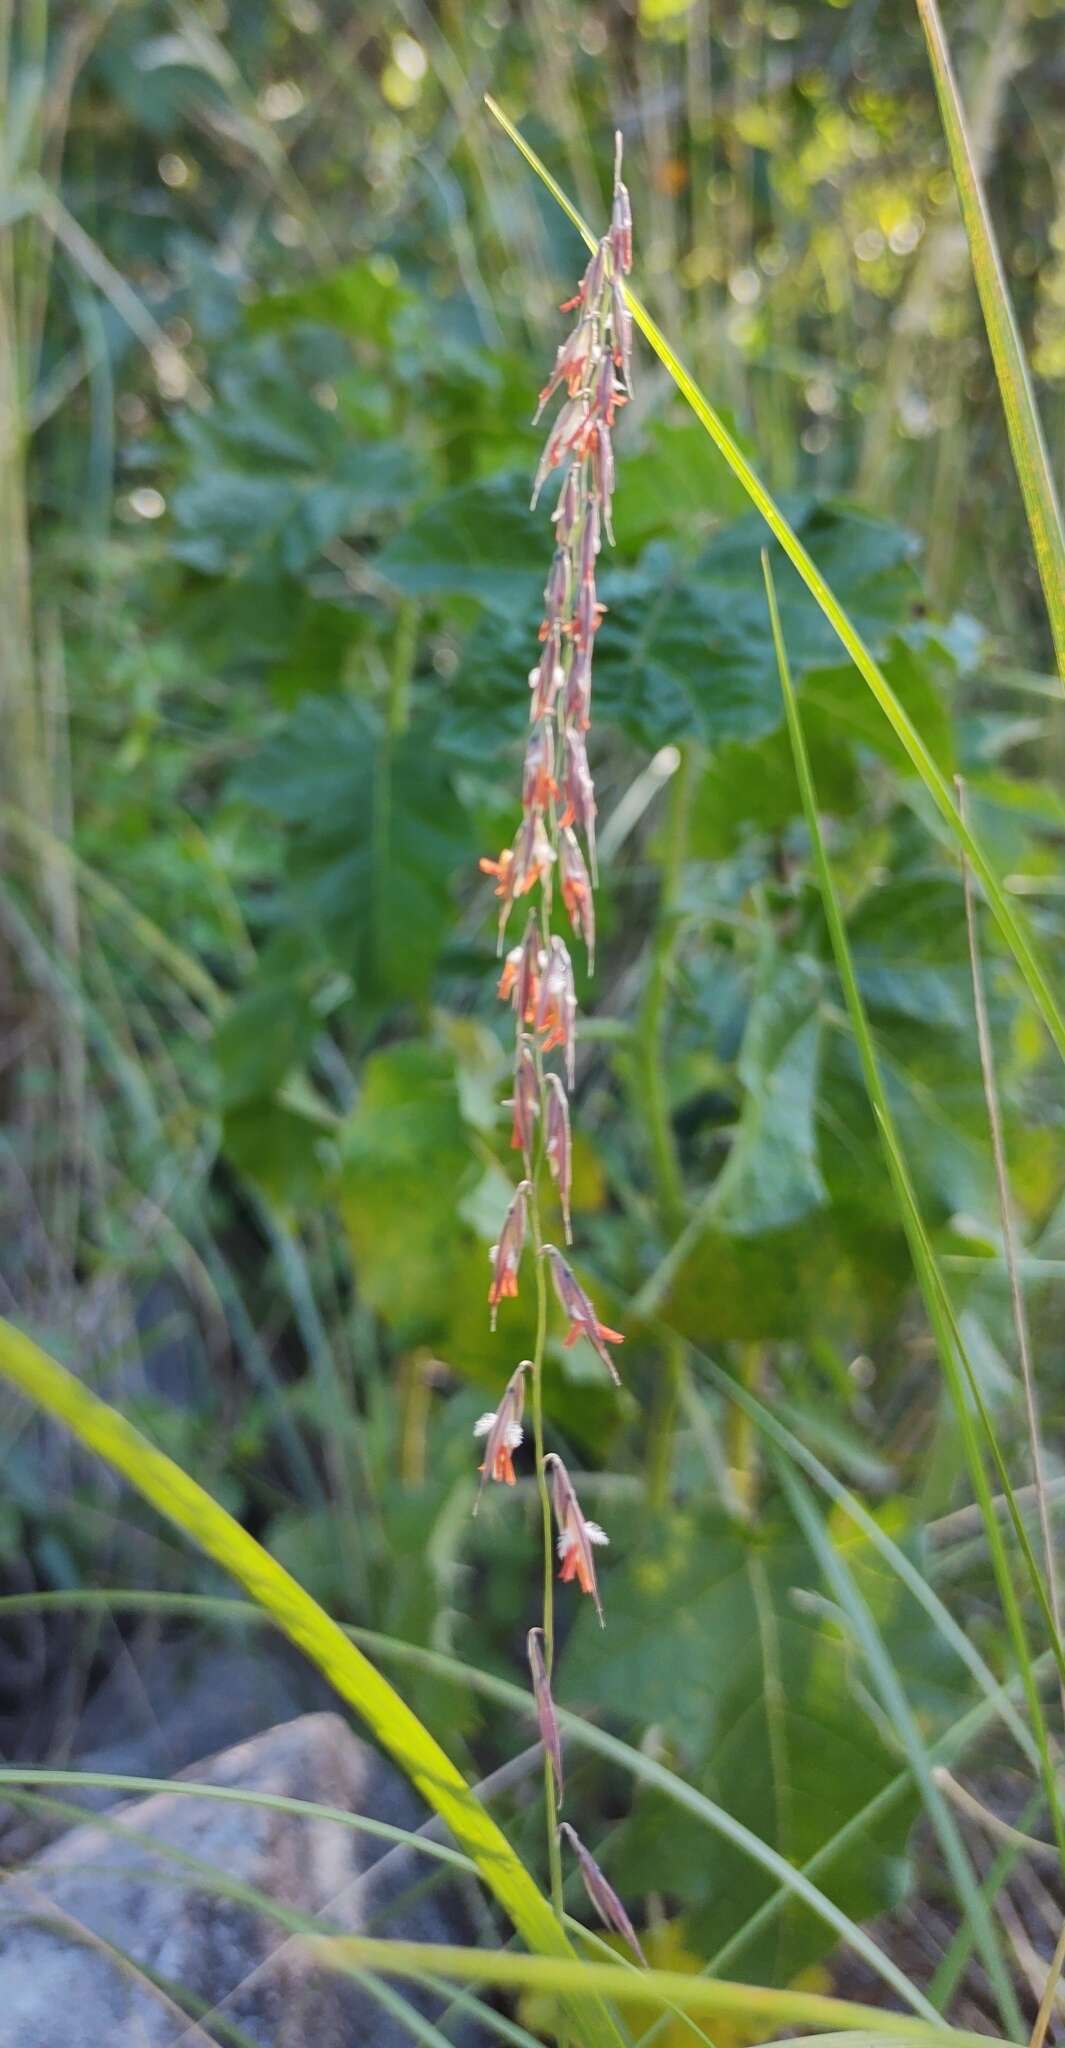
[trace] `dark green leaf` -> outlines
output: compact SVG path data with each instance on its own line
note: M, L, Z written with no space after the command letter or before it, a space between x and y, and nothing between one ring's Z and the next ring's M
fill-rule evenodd
M309 696L237 778L235 789L289 829L289 875L298 912L323 928L337 963L352 974L363 1002L423 993L447 931L453 879L472 855L465 818L431 738L415 726L402 735L389 736L368 706L349 700Z

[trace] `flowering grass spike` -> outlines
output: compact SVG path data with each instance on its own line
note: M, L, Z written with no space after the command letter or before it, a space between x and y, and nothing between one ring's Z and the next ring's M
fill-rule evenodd
M622 1334L602 1322L565 1257L544 1238L540 1205L553 1182L567 1247L573 1242L571 1101L576 1083L577 999L571 943L584 943L589 973L594 972L597 802L589 754L595 644L607 611L596 584L604 541L613 544L614 426L632 391L632 327L622 282L632 263L632 209L621 176L621 137L617 136L611 220L565 309L577 315L539 395L536 419L558 396L559 404L536 469L533 505L554 469L563 471L552 521L554 536L528 684L529 725L521 771L521 820L512 844L479 864L496 881L500 954L512 911L522 897L530 899L524 934L504 955L496 991L515 1018L510 1140L524 1169L491 1252L492 1274L488 1296L493 1330L500 1301L516 1296L527 1234L535 1259L537 1333L534 1357L516 1367L495 1410L480 1417L474 1433L485 1440L477 1505L488 1480L515 1486L513 1452L521 1442L527 1377L544 1548L543 1619L527 1636L527 1654L545 1762L544 1789L553 1904L564 1918L558 1811L563 1791L561 1743L552 1692L554 1653L554 1552L557 1547L558 1579L588 1595L604 1624L594 1552L609 1541L603 1529L585 1517L563 1459L544 1449L543 1366L548 1324L548 1271L566 1323L563 1345L587 1338L616 1384L620 1381L608 1347L622 1343ZM589 1895L604 1919L641 1952L624 1908L575 1834L569 1832ZM570 944L552 925L560 909L569 925Z
M562 1565L558 1576L564 1584L576 1579L581 1590L593 1598L600 1624L604 1626L604 1616L599 1593L593 1552L595 1547L608 1545L610 1539L599 1525L585 1518L565 1465L556 1453L548 1453L543 1463L551 1468L552 1501L557 1528L557 1552Z
M497 1409L483 1414L474 1426L474 1436L485 1439L484 1457L480 1468L481 1482L474 1508L476 1515L487 1477L513 1487L517 1483L511 1454L523 1441L522 1415L524 1404L525 1373L531 1369L531 1361L525 1360L519 1364L506 1387Z

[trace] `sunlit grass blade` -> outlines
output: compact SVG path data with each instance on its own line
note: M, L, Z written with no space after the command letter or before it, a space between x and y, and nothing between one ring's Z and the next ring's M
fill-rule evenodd
M768 556L763 554L763 568L789 736L825 916L867 1092L877 1125L912 1259L955 1412L961 1440L987 1537L997 1585L1023 1684L1056 1839L1065 1865L1065 1828L1057 1779L1049 1749L1046 1724L1024 1625L990 1489L969 1395L972 1394L1018 1528L1036 1592L1049 1625L1050 1648L1059 1665L1062 1653L1039 1574L992 1425L967 1359L951 1306L921 1215L894 1123L858 981L822 832L811 769L788 661Z
M572 1959L573 1951L551 1908L498 1826L477 1800L452 1761L396 1691L316 1602L202 1487L58 1363L9 1323L0 1322L0 1374L125 1477L143 1497L245 1588L354 1709L475 1862L481 1876L529 1947ZM604 2005L592 1998L574 2001L573 2020L597 2048L617 2048L623 2037Z
M1065 529L1025 354L974 153L938 7L938 0L916 0L929 58L980 301L1005 414L1011 450L1032 537L1061 680L1065 684Z
M641 301L626 286L625 294L633 319L804 582L888 720L941 816L970 860L1004 938L1017 963L1032 998L1059 1052L1065 1059L1065 1018L1025 927L1012 906L988 856L960 815L949 784L887 679L791 525L753 469L725 423L696 384ZM527 142L493 99L486 97L487 107L590 247L596 246L591 230Z
M846 2032L852 2041L857 2030L880 2042L885 2037L908 2043L934 2044L934 2048L988 2048L989 2037L877 2008L793 1988L774 1988L712 1979L682 1972L651 1969L632 1971L614 1964L401 1941L385 1941L357 1936L314 1941L314 1954L338 1967L350 1966L415 1978L430 1973L445 1978L562 1994L582 1983L617 2002L650 2006L677 2005L701 2016L739 2020L744 2026L763 2021Z
M916 1717L869 1608L846 1562L831 1541L803 1480L781 1457L775 1460L780 1483L864 1658L879 1702L905 1753L956 1892L958 1904L974 1932L976 1946L987 1971L1004 2029L1014 2036L1022 2034L1025 2026L998 1932L981 1890L958 1826L936 1779Z

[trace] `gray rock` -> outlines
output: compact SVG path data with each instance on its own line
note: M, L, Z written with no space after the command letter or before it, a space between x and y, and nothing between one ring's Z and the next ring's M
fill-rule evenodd
M323 1931L383 1933L427 1941L470 1941L471 1917L455 1875L421 1857L329 1820L314 1820L254 1805L162 1792L73 1829L11 1877L0 1892L0 2044L5 2048L201 2048L218 2043L273 2048L395 2048L415 2037L364 1986L321 1969L299 1940L231 1888L253 1887L284 1909L314 1917ZM423 1818L401 1778L335 1714L305 1715L225 1751L186 1774L205 1782L294 1797L416 1827ZM440 2012L440 2003L415 1986L402 1986L402 1996L423 2013ZM449 2028L449 2038L471 2046L483 2040L480 2030ZM230 1893L213 1890L202 1866L221 1875Z
M256 1627L234 1631L205 1644L202 1634L162 1633L150 1622L128 1640L115 1631L112 1668L80 1712L66 1742L45 1739L40 1748L30 1747L28 1761L75 1767L84 1771L152 1777L174 1777L200 1758L245 1741L280 1722L338 1707L338 1697L310 1664L281 1639ZM0 1804L0 1857L5 1863L22 1862L69 1825L69 1819L56 1820L47 1809ZM63 1803L101 1812L122 1796L101 1786L63 1790Z

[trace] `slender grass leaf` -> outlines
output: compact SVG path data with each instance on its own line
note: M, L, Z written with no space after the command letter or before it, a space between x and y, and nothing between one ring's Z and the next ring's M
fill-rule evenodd
M878 2040L886 2036L909 2043L935 2044L935 2048L987 2048L989 2037L810 1992L712 1980L677 1971L629 1971L621 1965L399 1941L382 1941L358 1936L314 1941L315 1955L336 1967L350 1966L415 1978L429 1972L460 1981L478 1981L514 1988L566 1994L583 1983L622 2003L658 2006L673 2004L707 2016L736 2017L745 2024L760 2019L806 2026L863 2029Z
M990 860L960 815L949 782L937 765L930 748L794 528L757 475L725 423L690 375L641 301L626 286L625 297L633 319L761 515L763 520L817 603L894 730L908 758L955 839L966 852L1001 931L1057 1049L1065 1059L1065 1017L1023 922L1016 914ZM590 229L535 153L491 97L485 104L591 248L596 245Z
M1027 1637L992 1498L968 1394L972 1394L996 1461L1036 1592L1048 1623L1052 1653L1061 1667L1062 1651L1041 1579L979 1387L966 1356L950 1301L926 1232L894 1124L825 847L801 721L782 634L768 555L763 558L768 603L776 637L781 684L805 817L812 844L822 902L870 1103L873 1109L915 1269L947 1381L991 1553L996 1579L1023 1683L1057 1842L1065 1863L1065 1820ZM967 1391L959 1361L968 1377Z
M1024 2032L1023 2020L1001 1942L976 1877L959 1828L936 1781L918 1723L871 1612L842 1555L832 1543L804 1483L782 1458L775 1460L780 1480L798 1521L819 1560L828 1583L863 1654L880 1701L904 1749L956 1891L959 1906L974 1929L976 1944L990 1980L1004 2027L1017 2037Z

